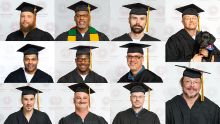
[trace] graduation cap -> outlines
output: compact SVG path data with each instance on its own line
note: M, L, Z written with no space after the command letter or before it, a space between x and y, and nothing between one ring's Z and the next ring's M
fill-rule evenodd
M16 9L17 10L22 12L26 12L26 11L34 13L36 13L43 9L42 7L29 3L25 2L23 2L23 3L19 5Z
M190 4L185 6L177 8L176 9L176 10L182 13L182 17L185 15L194 15L198 17L199 21L198 25L198 29L200 32L200 20L199 13L203 12L205 11L194 4Z
M95 91L89 87L86 83L78 83L76 84L75 84L68 86L70 89L76 93L77 92L84 92L88 94L92 94L96 92Z
M145 95L145 92L148 92L148 110L150 110L150 91L152 91L152 89L143 83L137 82L133 83L132 83L122 86L125 88L131 92L129 93L138 92L143 92Z
M77 92L83 92L88 94L89 96L89 108L90 106L90 94L96 93L95 92L95 91L89 87L86 83L78 83L76 84L75 84L68 86L70 89L76 93Z
M147 67L149 70L149 48L148 47L152 45L144 44L133 43L129 43L121 46L120 47L124 48L128 48L127 53L139 53L144 54L143 49L143 48L147 47L146 57L147 61Z
M192 78L200 78L201 80L201 101L204 101L204 86L203 73L211 74L211 73L204 71L194 68L192 68L184 66L179 65L175 65L175 66L183 68L185 68L184 73L183 71L183 76L189 77Z
M75 47L69 48L73 50L78 50L76 52L76 56L83 55L89 55L90 57L90 68L92 71L92 54L91 50L99 47L91 46L86 46L80 45Z
M17 89L21 91L22 91L22 96L25 95L30 95L31 94L35 96L37 93L37 106L39 111L40 109L40 103L39 99L40 101L39 93L43 93L43 92L39 90L29 86L24 86L16 88Z
M150 11L152 10L156 10L156 9L147 5L145 5L141 3L136 3L132 4L125 5L122 7L125 7L132 10L130 12L129 14L132 15L130 14L141 15L146 15L147 17L146 32L148 32L149 26Z
M26 55L33 54L37 54L38 56L38 52L44 49L44 47L39 46L30 44L26 44L26 45L17 50L17 52L23 52L25 56Z
M88 11L88 12L96 9L97 7L89 3L82 1L80 1L68 7L70 9L76 12L81 11Z

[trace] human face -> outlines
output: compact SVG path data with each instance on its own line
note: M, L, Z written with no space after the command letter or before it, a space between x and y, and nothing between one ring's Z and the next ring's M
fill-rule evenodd
M20 27L21 31L28 32L34 28L34 23L35 15L31 12L21 12L20 17Z
M76 92L74 95L74 99L75 109L80 110L88 110L89 104L89 94L88 94L84 92Z
M188 98L194 98L199 96L199 92L201 88L201 79L199 78L192 78L184 76L183 78L182 87L183 92L184 96L186 96Z
M145 96L143 92L133 92L132 94L131 92L130 100L133 108L136 109L141 109L143 106L145 98Z
M89 12L85 11L80 11L76 12L76 14L74 18L77 28L81 30L87 30L89 26L90 21L90 17Z
M143 32L147 21L147 16L145 15L137 15L131 14L129 17L129 22L131 30L131 32L136 33L134 34L139 34Z
M38 56L35 54L31 54L29 55L25 55L23 60L24 62L25 70L26 72L31 74L35 73L35 72L37 69L38 60Z
M30 95L23 95L21 99L21 103L22 101L24 111L29 112L27 111L32 111L34 109L35 97L33 94L28 94Z
M131 71L134 72L138 71L142 68L142 64L144 60L143 57L144 56L140 53L128 53L127 56L127 63Z
M87 74L89 70L90 63L90 59L89 55L78 55L75 60L77 67L78 71L82 74Z
M190 30L196 30L198 25L198 17L195 15L184 15L182 18L182 22L184 26L185 29Z

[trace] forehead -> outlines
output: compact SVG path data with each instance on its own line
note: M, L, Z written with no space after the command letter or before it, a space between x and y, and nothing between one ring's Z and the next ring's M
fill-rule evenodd
M77 58L89 58L89 55L78 55Z
M133 96L143 96L145 94L142 92L134 92L130 94Z
M140 53L127 53L127 55L134 56L142 56L142 54Z
M200 81L202 79L198 78L193 78L186 76L184 76L183 78L183 82L185 80L195 80Z
M29 55L25 55L24 58L37 58L37 55L35 54L27 54Z
M26 98L32 98L36 97L32 94L27 94L29 95L24 95L21 97Z
M73 95L78 96L83 96L81 97L85 96L89 96L90 95L84 92L77 92Z
M195 15L184 15L183 18L199 18Z
M148 17L145 15L140 15L130 14L130 18L131 17L144 18Z
M28 11L23 11L25 12L21 12L21 15L35 15L33 13Z
M89 14L89 12L87 11L78 11L77 10L76 15L82 15Z

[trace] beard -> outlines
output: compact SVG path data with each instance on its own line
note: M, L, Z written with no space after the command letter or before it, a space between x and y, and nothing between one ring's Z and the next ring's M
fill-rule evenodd
M144 27L143 27L139 25L135 25L131 26L131 31L134 33L139 34L143 32L144 31Z
M199 94L199 92L193 93L195 94L190 94L183 90L183 94L188 98L194 98L198 96ZM196 91L195 89L194 91Z
M23 26L23 25L20 21L20 30L23 32L29 32L34 29L34 22L33 22L29 24L27 25L29 26Z

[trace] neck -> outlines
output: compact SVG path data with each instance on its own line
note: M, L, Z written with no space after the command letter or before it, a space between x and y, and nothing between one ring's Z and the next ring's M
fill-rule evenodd
M32 109L31 111L27 111L23 109L23 113L25 117L28 121L29 123L29 121L32 116L34 110Z
M140 112L142 110L142 106L141 108L134 108L133 106L133 109L135 112L136 113Z
M24 39L28 33L29 32L26 32L22 31L24 36Z
M140 68L136 70L131 70L132 75L135 76L139 73L138 72L142 69L142 65L141 68Z
M183 93L183 98L184 98L189 108L191 109L197 99L198 99L199 95L195 96L197 97L190 98L188 97L184 94Z
M81 75L87 75L88 74L90 70L89 69L86 71L82 72L77 69L77 72Z
M191 37L196 36L197 30L190 30L185 28L185 29L189 34Z
M78 28L77 26L77 30L82 34L86 33L88 31L89 27L85 28Z
M25 72L32 75L35 74L35 73L37 69L31 72L29 70L28 72L26 68L25 71Z
M132 39L140 39L144 36L144 32L138 33L139 34L131 32L129 34Z
M75 111L77 115L79 115L84 121L84 119L87 115L89 113L88 109L84 110L82 110L76 109Z

